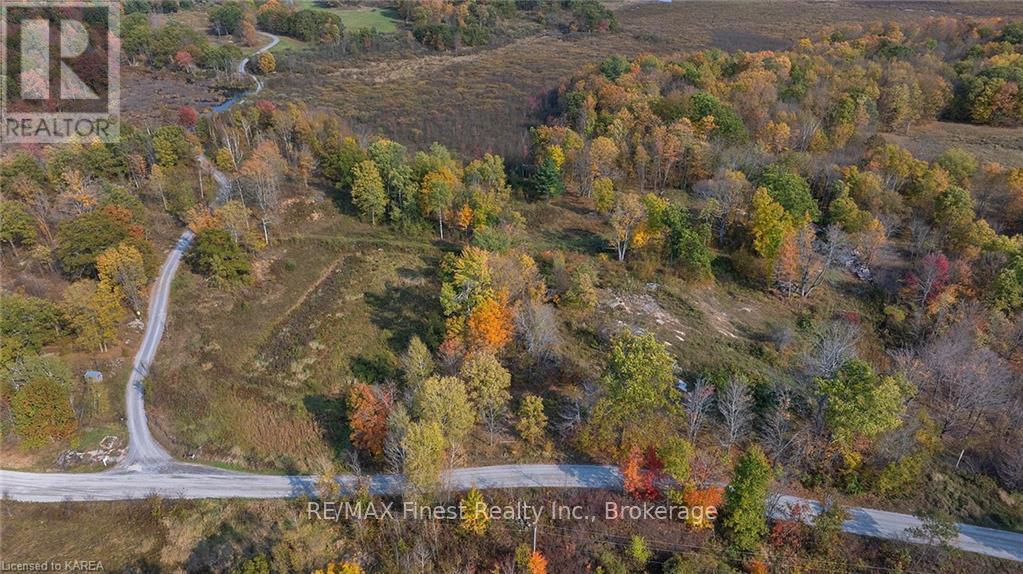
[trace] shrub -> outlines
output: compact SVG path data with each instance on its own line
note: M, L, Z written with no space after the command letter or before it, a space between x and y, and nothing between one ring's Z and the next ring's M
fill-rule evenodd
M210 228L202 231L198 234L192 247L187 257L188 262L194 271L210 279L215 283L222 285L245 283L251 281L251 266L248 255L234 239L223 229Z
M11 400L11 408L13 415L15 432L24 442L26 447L39 447L52 440L60 440L71 436L77 428L78 423L71 406L68 390L51 377L40 377L31 381L15 393Z

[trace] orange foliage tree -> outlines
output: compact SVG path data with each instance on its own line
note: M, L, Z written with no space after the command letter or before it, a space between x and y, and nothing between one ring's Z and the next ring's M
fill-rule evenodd
M528 560L527 567L529 574L547 574L547 559L538 551L533 551Z
M486 299L478 304L472 311L467 322L468 331L467 338L469 345L473 348L490 351L497 354L511 339L513 333L512 316L507 303L507 294L501 292L497 297Z
M723 500L724 488L715 486L702 489L692 488L687 489L683 495L684 505L690 509L686 519L686 524L695 529L704 529L713 527L713 522L707 515L707 511L712 507L716 509L720 508ZM693 509L700 506L703 512L694 512Z
M387 434L387 421L392 401L391 393L386 390L379 389L363 383L357 383L350 389L348 398L350 435L350 439L356 447L371 453L379 458L383 453L384 444Z

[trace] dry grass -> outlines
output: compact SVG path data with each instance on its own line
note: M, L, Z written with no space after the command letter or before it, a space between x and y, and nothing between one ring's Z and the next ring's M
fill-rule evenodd
M905 135L885 134L887 140L906 148L919 158L930 161L949 148L961 148L973 154L983 161L996 162L1009 166L1023 166L1023 134L1019 128L1005 128L943 122L932 122L914 127Z
M234 293L213 289L184 269L172 293L171 320L157 359L150 401L155 432L181 455L252 468L314 471L324 459L339 455L347 440L341 391L352 377L374 383L394 378L398 356L412 334L438 333L441 325L435 270L438 253L428 237L401 237L386 228L375 228L339 213L332 203L296 203L287 223L277 227L277 244L258 256L266 278Z
M268 83L268 97L306 101L319 108L335 111L361 129L422 147L436 140L471 156L492 150L516 161L527 155L528 127L541 122L545 97L565 79L581 67L613 54L633 55L646 52L660 54L713 47L748 50L785 48L800 37L814 33L826 25L887 20L910 22L924 15L1023 15L1023 4L997 3L962 3L802 2L780 1L776 2L695 2L623 4L618 13L623 31L604 35L537 33L503 45L443 54L422 50L408 54L371 54L361 57L295 58L291 73L279 62L280 73Z

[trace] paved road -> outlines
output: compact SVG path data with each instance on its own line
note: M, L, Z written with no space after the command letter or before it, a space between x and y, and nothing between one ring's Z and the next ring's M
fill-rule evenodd
M0 497L18 501L47 502L139 499L152 495L168 498L286 498L316 494L315 477L267 475L234 472L201 465L178 462L155 440L149 430L144 407L143 381L153 360L165 327L171 285L183 255L191 243L194 234L186 230L169 253L154 287L148 312L148 325L126 388L126 406L129 436L129 453L124 462L115 469L100 473L34 473L0 470ZM473 487L485 489L538 488L585 488L620 489L622 484L621 474L615 467L593 465L505 465L452 470L443 476L442 486L455 492ZM852 508L843 529L850 533L887 539L923 542L908 535L907 529L919 527L921 523L913 516L872 509ZM951 543L962 550L1023 562L1023 534L959 524L959 537ZM399 495L404 488L404 480L398 475L373 475L368 478L371 493L379 495ZM217 203L226 200L230 193L230 180L201 155L198 160L210 171L218 186ZM788 496L780 496L774 515L783 517L788 506L798 504L809 509L805 517L810 518L818 509L815 502ZM337 476L337 480L344 491L352 491L359 481L354 476ZM256 54L270 48L280 40L276 36ZM263 88L257 77L254 94ZM244 74L245 60L238 67Z

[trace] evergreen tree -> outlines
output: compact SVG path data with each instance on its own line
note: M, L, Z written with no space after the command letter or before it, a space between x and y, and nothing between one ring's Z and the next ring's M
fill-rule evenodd
M753 444L740 459L733 478L726 491L718 525L722 535L734 549L744 552L751 552L755 550L768 530L766 512L766 503L772 471L766 456L759 446Z
M554 158L551 154L547 154L538 167L534 179L534 185L538 194L549 199L559 196L564 192L564 183L562 177L561 171Z

